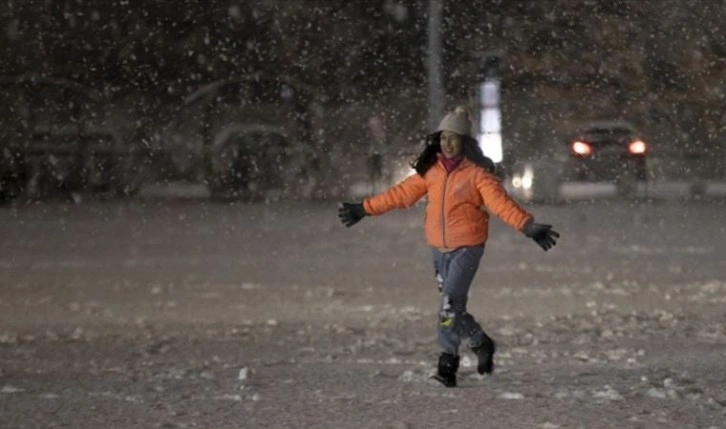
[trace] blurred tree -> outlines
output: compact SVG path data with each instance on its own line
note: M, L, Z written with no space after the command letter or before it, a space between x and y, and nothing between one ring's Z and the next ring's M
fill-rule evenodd
M333 1L327 0L173 0L10 0L0 3L0 27L5 31L0 41L0 73L5 75L34 74L72 78L117 96L140 93L146 98L143 106L158 106L212 80L249 75L286 76L317 88L331 100L374 102L397 91L424 95L427 2L404 0ZM639 0L546 0L535 2L514 2L502 0L444 1L442 30L444 83L451 98L467 96L475 79L480 55L493 50L502 55L505 84L523 90L557 88L563 100L585 93L601 94L617 105L628 105L644 99L722 101L726 90L721 79L726 68L726 33L720 30L726 10L724 1L698 2L698 7L685 0L664 0L656 4Z

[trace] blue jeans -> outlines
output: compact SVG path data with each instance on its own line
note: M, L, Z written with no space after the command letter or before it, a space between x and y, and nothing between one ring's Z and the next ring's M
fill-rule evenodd
M484 334L480 325L466 309L470 286L477 271L484 252L484 245L462 247L450 252L442 253L437 248L432 249L435 270L442 278L437 335L438 344L441 352L458 355L458 350L462 340L468 341L470 347L478 347L483 343Z

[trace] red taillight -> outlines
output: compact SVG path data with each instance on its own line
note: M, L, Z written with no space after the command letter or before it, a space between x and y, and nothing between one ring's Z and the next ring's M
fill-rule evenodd
M647 147L646 143L641 140L635 140L629 143L628 149L631 154L643 154L647 151Z
M575 154L579 155L584 156L590 155L592 152L592 148L588 143L581 141L575 141L572 145L572 150Z

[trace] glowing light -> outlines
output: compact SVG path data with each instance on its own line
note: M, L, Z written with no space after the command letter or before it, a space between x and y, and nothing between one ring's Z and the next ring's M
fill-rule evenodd
M533 185L534 179L534 171L531 165L527 165L524 170L524 173L522 177L522 187L527 190L531 189Z
M629 152L633 154L643 154L645 153L647 149L647 145L643 141L639 140L635 140L630 143L628 147Z
M525 190L528 190L532 188L534 181L534 173L533 169L530 165L526 165L522 174L513 174L512 181L512 185L516 188L521 188Z
M483 153L495 163L500 163L503 159L502 135L498 133L485 133L479 135L478 141Z
M498 80L494 79L488 79L480 84L479 93L480 112L479 113L479 128L478 137L479 145L485 156L489 157L494 163L499 163L503 161L502 126L501 111L499 107L500 101L500 84Z
M408 164L402 164L397 166L395 170L392 178L394 184L399 182L416 173L415 169L414 169Z
M580 141L576 141L572 144L572 148L573 152L579 155L586 156L591 154L592 152L592 147L588 144L584 142Z

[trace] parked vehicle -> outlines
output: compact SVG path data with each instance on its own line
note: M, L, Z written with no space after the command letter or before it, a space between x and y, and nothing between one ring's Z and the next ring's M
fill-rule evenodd
M646 160L649 148L648 143L642 138L631 124L621 121L610 122L590 122L568 141L569 154L565 168L565 180L609 182L615 183L619 194L623 196L631 196L637 191L637 183L647 180Z
M618 196L633 197L639 193L639 183L648 180L648 154L651 148L630 123L622 121L598 121L587 123L566 140L566 144L535 158L521 159L514 162L506 183L512 194L527 201L549 203L558 203L568 198L563 193L563 185L570 189L573 182L599 184L614 183Z
M214 82L201 87L187 96L173 114L173 119L163 128L159 152L163 154L164 173L160 180L203 182L213 197L230 198L253 201L287 198L315 198L317 179L323 160L312 145L306 95L302 90L282 81L240 78Z
M126 143L104 112L108 101L100 94L88 88L70 81L58 79L1 78L0 83L0 102L3 119L0 124L0 200L8 201L23 196L30 198L43 198L77 192L89 192L113 195L130 195L137 191L141 184L138 173L144 157L143 150L139 144Z
M210 151L211 165L207 184L212 196L245 199L254 201L301 197L309 197L315 184L311 169L316 167L314 154L302 144L297 144L281 130L273 127L256 124L232 124L226 128L220 130Z

